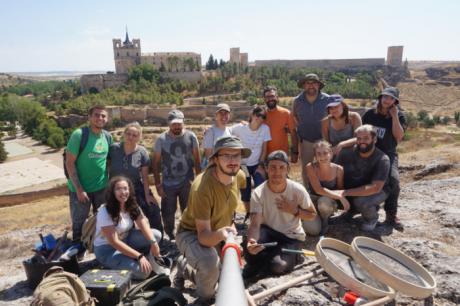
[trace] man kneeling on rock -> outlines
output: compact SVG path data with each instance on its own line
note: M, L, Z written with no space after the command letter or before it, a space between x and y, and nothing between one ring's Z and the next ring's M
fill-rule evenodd
M233 216L239 201L241 187L245 189L246 181L244 172L240 170L241 159L246 158L251 154L251 150L244 147L239 138L231 136L224 136L215 141L213 153L210 157L212 165L207 167L205 171L196 178L192 184L188 204L182 216L176 239L176 243L181 254L178 260L178 270L174 282L174 286L179 289L183 288L185 278L195 283L198 300L194 304L206 305L211 304L220 272L220 262L219 255L224 242L230 234L237 235L233 222Z
M269 179L253 191L250 204L250 224L248 230L247 243L244 247L244 257L247 263L243 273L244 278L251 277L264 270L276 275L284 274L292 271L297 261L297 254L280 252L282 248L300 250L306 235L304 229L301 220L308 222L313 222L317 215L315 208L308 194L302 185L287 178L289 170L289 161L285 152L279 150L271 153L266 159L266 169ZM276 241L277 246L264 246L260 244Z

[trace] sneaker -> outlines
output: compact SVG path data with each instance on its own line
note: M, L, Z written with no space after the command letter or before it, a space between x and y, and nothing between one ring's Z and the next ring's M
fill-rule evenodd
M396 216L387 215L385 220L384 223L385 224L391 226L396 230L402 232L404 231L404 226L398 217Z
M75 250L77 250L76 257L77 255L77 261L82 261L84 258L86 251L86 250L82 243L80 242L74 242L66 251L66 253L75 254Z
M364 231L369 232L374 230L378 222L378 219L374 219L376 220L367 221L363 222L361 226L361 230Z

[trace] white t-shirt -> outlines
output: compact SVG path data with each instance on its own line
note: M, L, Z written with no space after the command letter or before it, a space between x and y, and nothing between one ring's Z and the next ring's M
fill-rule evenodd
M236 136L241 139L244 146L248 148L252 151L251 155L247 158L242 160L241 164L248 166L253 166L258 164L262 151L263 143L271 140L271 137L269 128L266 124L262 124L258 129L254 131L250 129L249 124L240 124L235 125L231 127L231 131L232 135Z
M282 233L290 238L305 241L305 234L300 217L297 217L292 214L279 210L276 204L276 200L282 196L286 197L290 201L297 199L298 206L303 209L308 209L312 203L309 194L302 185L292 180L288 179L286 189L280 193L276 193L272 192L268 185L268 181L266 181L256 188L252 194L250 204L250 213L262 213L263 220L262 223L277 231Z
M109 244L109 243L105 237L102 233L101 228L108 226L115 225L104 204L98 210L96 222L96 236L94 242L94 246L99 246ZM134 223L128 213L120 212L120 217L118 225L115 226L116 231L120 239L124 239L133 227Z
M206 131L203 138L203 148L206 149L213 149L214 145L218 138L222 137L223 136L229 136L231 135L229 127L225 127L223 130L213 125L207 130Z

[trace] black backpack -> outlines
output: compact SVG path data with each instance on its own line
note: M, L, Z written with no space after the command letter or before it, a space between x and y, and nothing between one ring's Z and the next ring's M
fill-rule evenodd
M78 157L84 149L88 141L89 137L89 127L83 127L81 128L82 134L81 140L80 142L79 151L76 157L78 158ZM64 173L67 179L69 179L69 175L66 166L66 149L64 149L63 156L63 163ZM106 138L108 145L110 146L112 142L112 138L111 134L107 131L106 130L102 130L102 132Z
M164 306L185 306L187 302L182 293L178 289L170 287L172 285L168 275L162 274L158 274L143 281L129 289L126 293L122 301L121 305L126 306L157 306L155 305Z

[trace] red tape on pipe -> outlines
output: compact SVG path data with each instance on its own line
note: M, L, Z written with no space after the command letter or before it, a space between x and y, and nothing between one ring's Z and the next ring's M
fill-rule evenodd
M225 257L224 256L225 251L229 248L233 248L237 252L238 258L238 260L241 268L243 266L241 258L241 251L238 244L234 243L226 243L223 247L221 253L221 258Z

